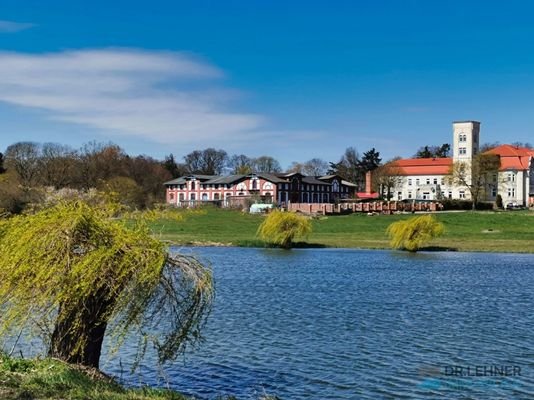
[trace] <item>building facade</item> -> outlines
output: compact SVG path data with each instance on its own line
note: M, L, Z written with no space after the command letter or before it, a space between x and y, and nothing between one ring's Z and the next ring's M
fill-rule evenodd
M471 183L468 175L466 185L452 184L449 178L452 167L457 163L463 163L470 166L474 157L479 153L480 143L480 122L474 121L459 121L453 123L452 158L424 158L402 159L395 162L395 170L398 175L397 184L393 191L395 200L411 199L416 200L431 200L450 199L471 200L471 195L468 187ZM481 201L495 201L500 194L505 206L509 204L525 206L534 204L534 150L510 145L500 145L486 153L498 155L500 162L500 168L488 178L488 187L484 188Z
M356 186L336 175L320 176L306 176L300 173L274 174L258 173L258 174L222 176L193 174L175 179L165 183L166 189L166 203L181 206L188 206L204 202L210 202L217 203L223 206L229 206L243 204L244 200L249 199L259 202L285 204L289 202L296 203L332 203L343 199L354 198Z

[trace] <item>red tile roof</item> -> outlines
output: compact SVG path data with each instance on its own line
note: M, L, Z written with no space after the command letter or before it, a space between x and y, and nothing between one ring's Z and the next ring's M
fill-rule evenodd
M448 174L453 162L452 158L414 158L412 159L403 159L395 161L395 166L399 167L399 175L444 175Z
M522 147L518 147L511 145L505 144L496 147L486 152L488 154L495 154L499 156L501 162L500 169L501 171L510 170L527 170L529 167L529 161L531 157L534 157L534 149L531 149Z

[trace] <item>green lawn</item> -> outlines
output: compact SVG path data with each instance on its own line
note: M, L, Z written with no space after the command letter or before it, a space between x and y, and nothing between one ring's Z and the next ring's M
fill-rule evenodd
M445 225L445 234L431 243L431 246L462 251L525 252L534 252L534 212L522 211L507 212L447 212L435 215ZM236 211L209 208L202 213L189 215L181 222L164 220L154 223L153 227L160 238L179 244L217 244L243 246L261 246L265 245L254 236L258 227L264 217ZM412 217L412 214L398 215L381 215L369 216L362 214L352 214L350 215L328 216L313 221L313 233L306 241L311 244L332 247L367 248L389 248L388 239L385 233L387 226L395 221Z

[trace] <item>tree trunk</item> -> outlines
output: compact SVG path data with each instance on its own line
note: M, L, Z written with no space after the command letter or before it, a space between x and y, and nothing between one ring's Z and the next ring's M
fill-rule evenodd
M89 298L73 307L69 304L63 304L59 310L59 316L63 312L68 314L62 316L61 320L57 319L51 338L50 346L48 352L49 356L63 360L69 363L78 364L95 368L99 368L99 363L103 341L107 325L107 315L114 302L110 300L100 290Z

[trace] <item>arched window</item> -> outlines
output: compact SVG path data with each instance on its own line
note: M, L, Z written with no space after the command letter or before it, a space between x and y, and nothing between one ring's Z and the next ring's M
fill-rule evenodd
M207 201L208 199L208 195L207 193L203 193L202 195L202 199L203 201Z
M195 190L196 185L195 182L196 181L191 181L191 190Z
M214 200L219 200L220 196L219 197L219 193L215 193L214 196Z
M252 182L252 190L257 190L258 186L258 184L257 179L253 179Z

